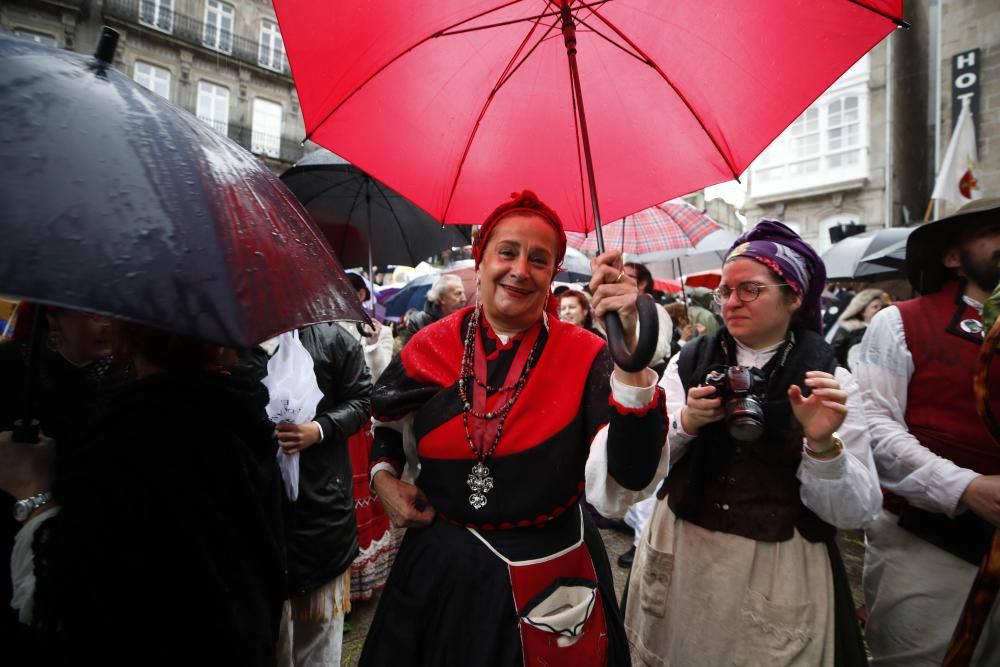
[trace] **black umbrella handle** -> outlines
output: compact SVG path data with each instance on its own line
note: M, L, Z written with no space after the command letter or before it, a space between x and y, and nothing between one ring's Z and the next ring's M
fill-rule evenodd
M15 421L13 436L15 442L30 444L39 443L39 420L34 418L34 414L37 408L35 404L37 388L37 376L39 372L39 362L41 350L47 337L47 332L45 328L45 307L40 304L34 304L34 311L32 315L31 334L28 363L22 408L24 417Z
M630 352L626 344L623 326L617 313L609 313L604 316L604 323L608 338L609 351L616 365L626 372L635 373L647 367L652 360L659 339L659 322L657 305L650 295L642 294L636 300L639 324L639 338L634 351Z

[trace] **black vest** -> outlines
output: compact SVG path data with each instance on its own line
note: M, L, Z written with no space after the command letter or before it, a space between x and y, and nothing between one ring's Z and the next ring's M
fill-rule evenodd
M767 378L767 398L764 404L765 430L761 439L750 443L734 440L728 435L724 420L703 427L683 457L671 469L659 496L667 495L670 507L678 517L707 529L739 535L759 541L776 542L792 539L794 527L810 542L826 541L835 534L835 529L804 506L800 499L800 483L796 475L802 456L803 430L793 415L787 393L789 387L796 383L808 397L809 392L803 383L806 371L823 370L832 373L837 366L834 351L818 334L806 329L796 329L762 370ZM735 365L735 342L724 328L711 335L695 339L682 349L678 363L680 376L685 391L702 383L708 368L715 365Z

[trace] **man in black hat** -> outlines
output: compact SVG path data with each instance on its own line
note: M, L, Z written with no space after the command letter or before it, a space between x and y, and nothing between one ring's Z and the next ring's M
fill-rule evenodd
M862 343L855 375L864 395L874 455L885 497L883 513L869 529L864 576L865 596L869 614L867 637L875 665L940 665L994 529L1000 525L1000 450L976 414L972 381L983 334L981 306L1000 280L1000 199L984 199L963 206L955 215L920 226L908 239L906 266L910 283L921 296L884 309L873 318ZM994 606L978 645L973 665L995 664L1000 651L1000 614ZM1000 397L1000 360L991 371L991 395Z

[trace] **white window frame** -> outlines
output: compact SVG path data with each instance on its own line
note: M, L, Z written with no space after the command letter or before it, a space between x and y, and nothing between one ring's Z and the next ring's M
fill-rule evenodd
M216 0L206 0L205 7L203 38L203 45L214 50L228 54L232 54L233 42L233 30L235 23L235 8L230 4Z
M196 114L198 118L224 136L228 136L230 92L227 87L208 81L203 80L199 82L197 99Z
M57 38L51 34L24 28L15 28L12 33L18 37L41 45L55 47L59 46Z
M258 65L279 72L285 72L285 54L283 40L277 23L263 18L261 22L258 56Z
M174 16L174 0L139 0L139 22L144 25L149 26L166 33L172 33ZM152 7L152 14L150 17L144 10L148 7Z
M868 81L869 71L866 56L841 77L775 140L751 166L749 197L758 200L776 199L783 195L806 194L865 179L869 173L870 118ZM857 100L857 119L846 123L843 106L840 112L840 125L831 124L835 118L832 108L839 102L842 106L851 97ZM841 146L832 148L831 132L839 127L843 129ZM842 143L849 127L856 127L856 141L847 146ZM801 152L802 144L807 136L815 139L811 151ZM842 157L840 166L830 164L837 155ZM807 115L815 118L814 127L808 127Z
M170 70L144 61L136 61L133 70L133 80L137 83L157 94L169 100L170 96L171 73Z
M254 98L253 107L251 141L251 152L258 154L263 154L273 158L280 158L281 141L284 109L280 103L261 98ZM276 126L273 123L274 119L278 120ZM277 110L277 114L272 113Z

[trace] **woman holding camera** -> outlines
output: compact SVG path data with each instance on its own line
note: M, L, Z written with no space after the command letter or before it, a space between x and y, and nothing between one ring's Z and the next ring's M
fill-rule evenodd
M627 597L626 630L637 665L864 665L865 660L851 595L834 540L837 528L861 528L875 518L882 502L857 386L820 335L819 300L826 276L821 259L798 235L780 222L763 220L734 244L723 266L721 284L714 294L726 321L723 329L690 342L672 359L661 383L667 393L671 468L635 556Z

